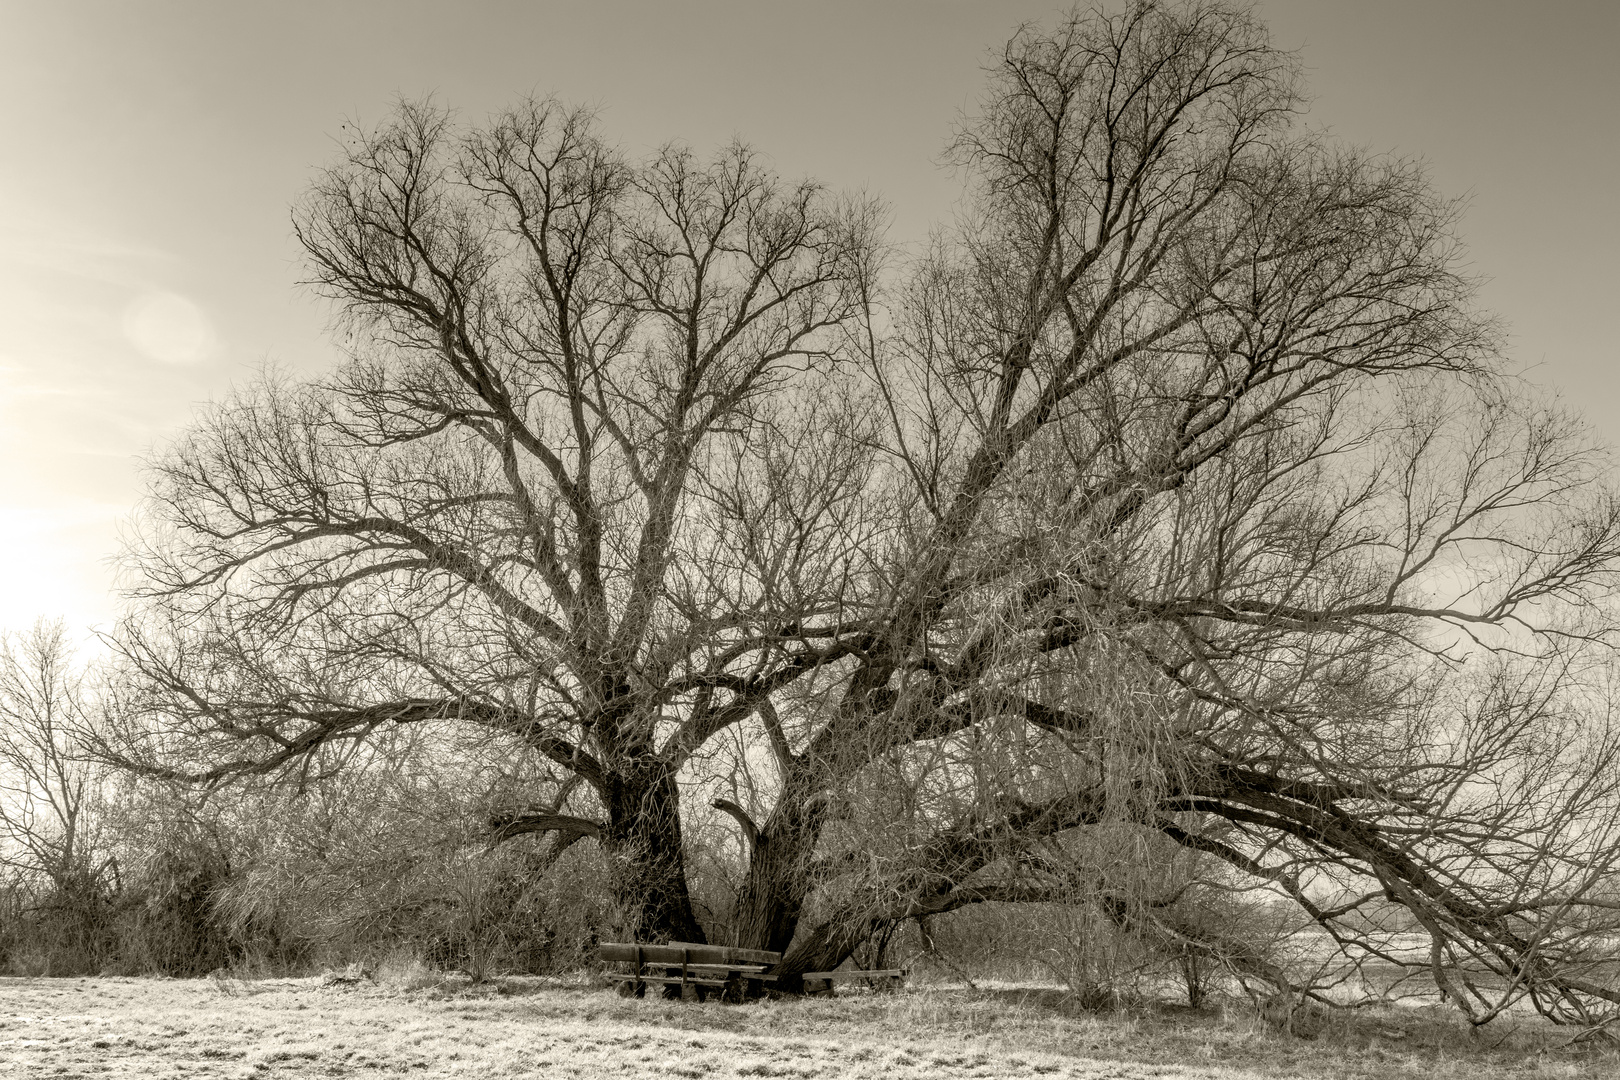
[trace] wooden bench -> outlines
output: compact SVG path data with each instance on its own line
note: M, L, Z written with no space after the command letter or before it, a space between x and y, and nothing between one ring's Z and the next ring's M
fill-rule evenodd
M802 975L806 994L819 994L834 995L834 982L866 979L875 991L896 990L902 987L910 969L904 968L862 970L858 969L815 972L807 972Z
M660 984L670 988L693 986L700 997L717 990L723 1000L742 1001L763 983L776 981L776 976L767 972L781 960L781 954L776 952L673 941L663 945L604 942L598 946L598 957L605 961L628 963L631 970L608 973L622 993L643 997L647 984Z

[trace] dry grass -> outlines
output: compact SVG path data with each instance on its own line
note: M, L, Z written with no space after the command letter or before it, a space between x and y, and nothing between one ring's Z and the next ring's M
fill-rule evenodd
M0 979L0 1076L199 1077L470 1075L485 1077L785 1077L808 1078L1064 1077L1087 1078L1409 1077L1439 1080L1620 1075L1620 1057L1608 1046L1567 1045L1573 1034L1523 1022L1472 1036L1445 1013L1408 1009L1330 1017L1310 1040L1280 1034L1246 1013L1163 1013L1102 1017L1075 1013L1055 991L914 989L899 995L848 994L835 999L768 1001L745 1005L620 999L607 990L511 979L477 986L406 968L379 971L379 984L322 984L321 980Z

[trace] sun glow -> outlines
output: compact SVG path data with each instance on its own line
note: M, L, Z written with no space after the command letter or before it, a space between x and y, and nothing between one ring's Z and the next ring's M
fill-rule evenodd
M209 319L200 307L184 296L167 292L149 292L135 299L123 312L122 330L126 339L145 356L163 363L181 365L197 363L207 359L216 349L217 339Z
M104 554L113 549L113 536L121 508L86 502L54 507L0 505L0 630L23 631L40 618L65 620L70 636L81 645L90 638L90 626L108 624L114 606L109 591L111 576Z

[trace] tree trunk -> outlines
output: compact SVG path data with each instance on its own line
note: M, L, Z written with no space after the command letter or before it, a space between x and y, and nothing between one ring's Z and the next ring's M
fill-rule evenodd
M707 940L694 915L687 886L679 808L679 792L672 771L661 762L640 763L610 778L606 799L609 821L601 842L610 863L610 888L625 918L624 932L629 940L643 942L691 941L703 944Z
M776 989L789 993L802 991L802 974L807 971L825 971L835 969L890 919L875 913L861 915L852 910L845 910L833 918L823 922L799 940L777 968L778 978Z
M737 896L734 918L739 946L785 952L795 935L806 895L813 886L812 863L826 803L806 793L807 784L790 781L765 824L755 836L748 874Z

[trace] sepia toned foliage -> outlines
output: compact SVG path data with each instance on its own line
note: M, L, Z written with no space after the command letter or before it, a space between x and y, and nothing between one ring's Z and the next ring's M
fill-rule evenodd
M885 261L874 206L775 178L741 145L704 160L676 145L632 162L604 143L587 114L536 101L468 131L420 104L351 140L296 213L313 283L338 309L351 359L317 382L270 377L215 407L153 464L149 527L132 555L144 606L119 638L134 681L106 754L150 773L213 783L269 772L313 780L399 725L449 722L487 733L491 765L523 779L488 820L495 839L542 834L551 855L586 837L599 844L626 935L784 949L783 989L901 923L984 902L1061 902L1184 964L1206 962L1273 993L1309 987L1216 916L1247 891L1290 898L1341 951L1420 969L1476 1023L1525 998L1556 1019L1586 1020L1620 999L1601 977L1620 810L1606 671L1620 515L1580 423L1510 375L1462 268L1455 217L1414 165L1343 148L1303 125L1298 69L1249 13L1218 4L1141 4L1020 31L993 66L983 106L951 143L969 190L962 218L914 259ZM690 832L734 823L735 901L700 924L689 885ZM1381 903L1409 912L1430 944L1416 961L1362 914Z

